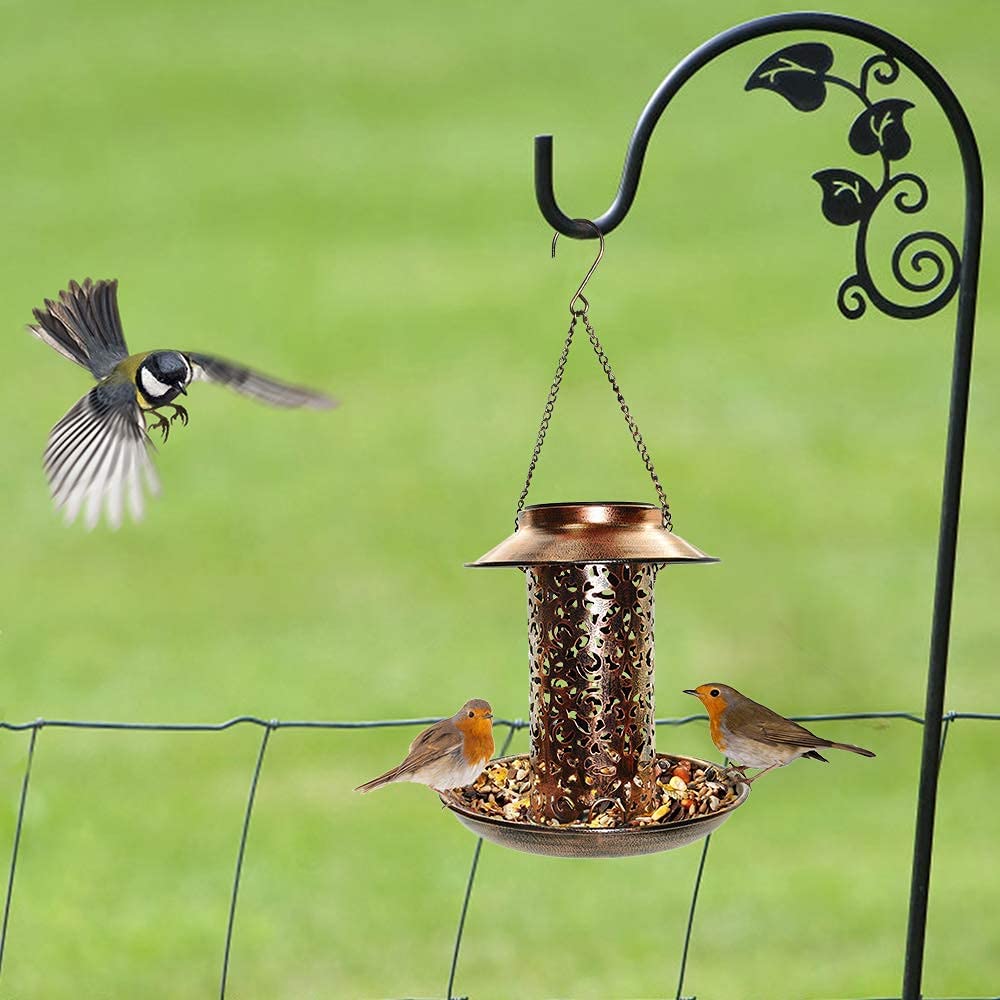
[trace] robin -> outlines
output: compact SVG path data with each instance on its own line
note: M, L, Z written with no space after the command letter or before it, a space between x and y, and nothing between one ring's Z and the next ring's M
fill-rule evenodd
M474 699L469 701L452 717L439 721L421 732L411 743L407 756L400 764L387 772L357 787L354 791L367 792L390 782L409 781L425 784L439 791L466 786L476 779L494 753L494 740L492 730L493 713L490 704L486 700Z
M726 684L709 683L682 692L700 698L709 716L711 737L717 748L733 761L745 779L745 767L764 769L748 780L748 784L773 768L783 766L800 757L828 762L816 748L831 748L849 751L867 757L876 757L873 752L857 746L831 741L817 736L803 727L748 698Z

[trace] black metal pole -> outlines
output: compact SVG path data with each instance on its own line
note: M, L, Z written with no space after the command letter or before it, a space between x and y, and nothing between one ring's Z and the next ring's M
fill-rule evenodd
M624 220L635 198L646 149L653 132L669 102L687 80L716 57L747 41L789 31L821 31L855 38L874 45L910 69L934 96L952 127L963 164L966 194L963 245L958 288L958 302L929 662L902 995L904 1000L920 1000L921 988L952 603L982 230L983 182L979 152L968 118L948 84L925 58L900 39L878 27L842 15L805 12L762 17L716 35L682 60L660 85L643 110L630 141L617 194L609 209L592 222L606 236ZM557 206L552 179L552 135L538 135L535 140L535 182L537 202L544 218L560 233L578 239L594 238L594 231L579 212L570 217ZM843 301L846 284L841 288L841 311L856 318L865 308L853 309ZM902 309L891 313L907 319L927 315L928 311Z

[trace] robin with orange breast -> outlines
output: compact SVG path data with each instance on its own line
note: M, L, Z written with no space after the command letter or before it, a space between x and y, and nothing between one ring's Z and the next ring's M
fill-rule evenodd
M425 729L414 739L404 760L391 770L357 787L354 791L367 792L391 782L408 781L425 784L439 791L466 786L476 779L494 753L494 740L492 730L493 713L489 702L479 699L469 700L453 717L438 722Z
M707 710L712 741L737 767L742 774L745 767L764 769L748 780L748 784L773 768L786 765L801 756L827 762L817 748L829 748L845 750L867 757L876 757L873 752L853 745L831 741L817 736L803 727L748 698L730 686L719 683L708 683L682 692L699 698Z

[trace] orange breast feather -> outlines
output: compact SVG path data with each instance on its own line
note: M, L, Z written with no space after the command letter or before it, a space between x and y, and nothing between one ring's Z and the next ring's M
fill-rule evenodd
M714 743L720 750L726 750L727 742L718 721L717 717L713 716L710 721L710 733Z
M459 727L464 730L464 756L470 764L487 761L494 753L494 741L490 719L473 719L466 727L459 723Z

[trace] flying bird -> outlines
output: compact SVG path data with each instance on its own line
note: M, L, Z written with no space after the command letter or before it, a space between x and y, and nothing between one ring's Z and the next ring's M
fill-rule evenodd
M844 750L868 757L876 757L872 751L853 745L831 741L815 735L805 728L748 698L730 686L719 683L707 683L682 692L699 698L708 712L711 737L717 748L741 769L748 767L764 769L747 781L754 781L767 771L787 764L801 756L827 762L818 749L830 748Z
M453 717L439 721L421 732L411 743L407 756L401 763L387 772L357 787L354 791L367 792L391 782L406 781L421 783L440 791L466 786L477 778L495 751L492 729L493 712L489 703L478 698L467 702Z
M144 489L155 495L160 489L152 458L151 430L159 429L166 442L172 421L188 422L188 411L174 401L196 380L218 383L273 406L325 409L336 404L326 395L303 387L286 384L231 361L194 351L156 350L130 354L123 335L117 300L117 280L87 280L80 284L72 280L56 301L45 300L44 308L32 310L36 321L27 329L66 358L88 370L98 382L52 429L44 454L44 467L55 504L71 523L83 511L87 528L95 527L103 511L112 527L119 527L126 504L134 521L142 518Z

